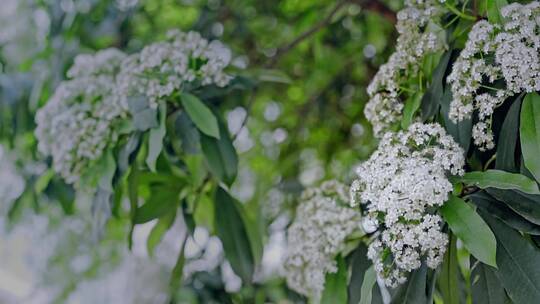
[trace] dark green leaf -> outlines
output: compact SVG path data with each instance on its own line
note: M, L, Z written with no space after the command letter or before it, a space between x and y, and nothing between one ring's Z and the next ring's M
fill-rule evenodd
M533 224L511 209L505 204L499 201L486 193L482 191L468 196L475 205L501 220L511 227L520 231L531 234L536 235L540 235L540 226Z
M463 149L466 155L469 149L471 141L472 127L472 118L462 120L455 123L449 118L449 112L450 104L452 100L452 92L448 86L445 90L441 103L441 111L445 124L445 129Z
M407 281L407 282L400 286L395 294L392 299L391 304L431 304L429 295L431 286L429 286L427 278L428 272L426 264L422 263L421 267L411 272Z
M525 96L521 110L520 125L520 133L521 147L526 168L533 174L537 181L540 181L540 163L539 159L540 155L540 96L536 93L530 93Z
M215 177L229 185L233 183L236 177L237 173L238 159L236 151L226 130L222 127L220 130L221 134L220 139L217 139L201 134L201 146L210 170Z
M361 296L361 288L363 285L364 276L371 264L367 257L367 248L364 243L360 243L360 244L352 253L349 257L348 261L351 266L351 276L350 281L348 287L348 304L355 304L359 303Z
M441 101L443 94L444 83L443 82L447 67L452 53L451 51L447 51L441 59L434 72L433 75L431 84L422 98L421 103L422 116L422 120L425 121L436 114L438 112Z
M483 189L487 188L508 189L520 190L522 192L530 194L540 194L540 191L536 182L523 175L519 174L511 173L499 170L488 170L481 172L482 171L468 172L458 180L468 185L476 186Z
M179 199L179 189L172 189L168 187L159 186L152 189L152 194L148 200L141 207L137 208L133 222L136 224L140 224L145 223L154 219L159 218L170 212L174 212L174 210L178 207Z
M172 144L177 150L179 152L181 151L188 154L195 154L200 153L200 146L199 148L200 137L199 132L196 127L187 114L183 111L179 110L170 116L169 125L169 136Z
M535 224L540 225L540 196L527 194L516 190L503 190L490 188L486 191L498 200L504 203L513 210L522 216L529 221Z
M372 265L365 271L360 291L361 296L359 304L371 304L372 302L372 291L375 285L376 281L376 274L374 269Z
M165 125L167 109L165 102L159 106L159 127L151 129L149 133L148 146L148 152L146 160L147 167L153 172L157 171L156 170L156 162L163 148L163 140L166 133L166 129Z
M347 277L348 275L347 266L343 258L340 255L337 259L337 265L338 269L336 273L329 273L326 275L325 282L324 290L322 294L321 303L347 303Z
M495 168L502 170L516 173L518 170L516 164L515 153L518 139L520 111L522 99L520 95L513 103L509 109L500 131L497 144L496 161Z
M445 254L444 259L438 279L438 284L444 304L460 304L459 284L460 274L458 262L457 258L456 237L450 233L449 236L449 245Z
M496 241L495 237L489 228L479 215L475 211L474 209L461 199L452 195L449 200L439 209L442 215L448 224L453 233L460 239L471 254L484 263L496 267Z
M183 106L185 110L188 114L193 122L197 127L200 131L209 136L219 139L220 135L217 119L209 108L200 100L196 96L189 94L185 93L181 95L181 101Z
M223 188L219 187L216 191L214 203L216 212L215 221L215 225L216 231L223 244L225 255L234 271L242 280L246 285L251 283L254 267L254 260L247 232L239 210L240 206L238 202Z
M497 261L499 277L503 285L512 301L518 304L525 304L536 303L540 297L540 262L540 253L539 249L535 247L519 233L482 211L480 213L493 230L497 238Z
M497 269L484 264L478 261L471 272L471 282L472 300L474 304L505 304L507 297L502 284L496 274Z

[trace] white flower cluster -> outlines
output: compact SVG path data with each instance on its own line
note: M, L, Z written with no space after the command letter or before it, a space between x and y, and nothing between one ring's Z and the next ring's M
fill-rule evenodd
M285 264L287 283L291 288L304 295L311 297L315 302L319 302L324 286L326 273L332 273L337 271L337 266L334 259L341 249L347 237L353 232L360 229L360 213L347 206L348 197L346 186L335 181L327 181L322 184L320 188L307 189L302 195L301 202L297 209L296 218L288 230L288 250Z
M183 84L197 82L196 86L215 84L219 86L226 86L232 77L223 71L230 64L231 51L218 41L209 42L194 32L185 33L173 31L166 42L158 42L145 47L141 52L128 56L116 49L107 49L92 55L78 55L67 75L70 79L61 83L45 106L36 115L36 136L39 142L39 149L43 154L52 156L54 169L69 183L77 183L84 171L90 163L100 158L110 143L116 142L119 132L114 128L130 117L128 98L142 95L148 97L149 106L155 109L160 101L181 89Z
M476 23L469 34L467 43L454 64L452 71L447 80L451 87L453 98L450 107L449 117L455 122L470 118L475 110L479 121L473 128L473 136L475 144L482 150L495 148L491 128L491 117L495 108L500 105L509 97L522 92L532 92L540 90L540 2L535 1L527 5L523 5L516 3L503 7L501 11L504 21L502 25L490 23L484 20ZM504 87L500 88L496 82L504 79Z
M366 105L364 112L367 119L372 124L375 136L380 137L395 123L401 119L403 103L400 97L402 91L400 87L404 81L416 75L425 56L443 49L446 44L438 38L442 29L429 23L442 16L443 8L434 0L422 0L414 1L406 1L406 7L397 14L398 21L396 27L399 34L396 45L396 49L386 64L382 65L367 89L370 99Z
M127 106L120 104L113 94L115 86L115 75L125 57L123 53L115 49L106 49L93 56L87 55L78 56L73 67L67 73L73 78L60 84L53 95L45 106L37 112L36 119L37 127L35 133L38 140L38 147L41 153L52 156L54 169L69 183L74 183L79 180L83 170L87 167L90 162L101 157L109 142L116 140L117 133L112 126L116 120L127 115Z
M370 158L357 169L358 179L354 181L351 187L351 204L355 206L361 203L366 214L366 219L377 226L379 230L378 237L369 245L368 258L372 260L379 277L389 286L395 286L404 282L407 273L421 266L421 261L425 258L427 265L435 269L442 261L448 240L447 235L441 231L442 218L435 214L436 207L443 205L452 187L445 174L463 175L464 158L463 151L445 131L440 125L415 123L410 126L408 130L395 133L389 132L384 135L378 148Z
M182 88L183 83L199 80L201 85L209 85L214 84L220 87L226 86L233 77L223 71L231 62L231 53L229 49L217 40L211 42L201 37L200 33L194 32L185 33L178 31L170 31L168 35L169 41L155 43L146 47L140 52L129 57L123 64L122 70L118 77L118 95L122 98L135 95L144 95L148 97L151 107L156 108L159 100Z

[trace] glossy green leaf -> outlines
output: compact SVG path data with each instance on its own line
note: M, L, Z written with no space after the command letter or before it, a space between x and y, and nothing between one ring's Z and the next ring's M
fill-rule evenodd
M536 182L521 174L511 173L499 170L492 169L492 170L468 172L464 174L464 176L460 178L460 181L468 185L476 186L483 189L490 188L519 190L522 192L530 194L540 194L540 191Z
M453 98L452 93L449 87L447 86L441 101L441 113L445 123L445 129L463 149L466 155L468 151L471 143L472 127L472 118L464 119L455 123L449 118L449 114L450 104Z
M352 252L348 258L348 263L351 268L351 275L348 287L348 304L355 304L359 303L362 293L361 288L363 284L365 274L368 269L372 265L371 261L367 257L367 247L364 243L360 243L356 249ZM370 292L371 295L371 289Z
M503 190L492 188L488 188L487 192L498 200L506 204L506 205L529 221L535 224L540 225L540 196L536 195L527 194L516 190Z
M224 189L220 187L216 190L214 202L216 211L215 222L215 226L218 237L221 239L226 257L237 275L241 278L244 284L250 284L251 282L254 270L254 260L248 235L241 215L239 209L242 206Z
M238 158L235 149L227 132L224 128L220 128L221 135L219 140L218 139L201 134L201 146L209 167L209 169L215 177L229 185L233 183L237 174Z
M497 255L498 275L503 285L512 301L517 304L523 304L536 303L540 297L540 262L540 249L536 248L526 239L520 234L507 226L500 221L490 216L484 212L480 213L494 232L497 238Z
M216 118L212 112L199 98L195 96L190 94L185 93L181 95L181 101L183 106L185 110L188 114L193 122L197 127L200 131L209 136L219 139L220 137L220 133L218 123Z
M372 291L374 286L376 282L376 274L374 269L372 265L365 271L362 284L360 290L361 297L359 303L360 304L371 304L372 302Z
M472 300L474 304L506 304L508 298L502 285L497 275L497 269L494 268L479 262L477 262L471 273L471 282Z
M154 128L149 131L148 146L148 153L146 159L146 163L148 167L152 172L156 172L156 162L163 148L163 140L165 136L166 132L166 126L165 126L167 110L166 103L162 103L159 107L159 123L160 123L158 128Z
M487 225L471 206L461 199L452 195L449 200L439 209L443 217L448 224L453 233L461 240L469 252L479 260L486 264L496 267L496 240L494 235Z
M480 191L468 196L475 205L501 220L510 227L529 234L540 235L540 226L532 223L511 209L504 203L499 201L483 191Z
M536 93L530 93L525 96L521 110L520 135L521 147L526 168L531 172L537 181L540 181L540 163L539 159L540 155L540 96Z
M495 168L506 171L515 173L518 172L516 161L516 149L518 141L519 128L520 110L523 97L521 94L513 103L509 109L502 126L497 143L496 161Z
M347 266L344 260L341 256L337 256L337 266L338 270L334 273L327 273L325 280L325 284L321 299L321 303L347 303Z

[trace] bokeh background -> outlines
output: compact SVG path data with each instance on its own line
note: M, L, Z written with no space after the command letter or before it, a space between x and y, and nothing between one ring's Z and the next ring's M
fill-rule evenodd
M376 145L362 111L367 98L365 88L378 67L393 50L395 13L403 5L398 1L337 1L177 0L2 0L0 17L0 303L163 303L167 298L167 284L180 247L180 240L187 234L186 223L181 219L176 221L151 255L147 248L147 239L155 222L135 226L131 251L126 237L129 224L125 217L112 215L103 231L95 231L96 212L89 205L75 200L74 190L49 169L50 161L38 153L36 147L34 115L47 101L77 55L112 47L131 53L163 38L169 29L194 30L209 39L219 39L233 50L233 63L242 77L254 80L247 90L233 90L214 105L225 119L240 160L237 178L231 192L243 204L252 224L249 230L259 238L261 260L256 269L255 284L243 284L224 257L221 243L210 220L194 229L187 237L182 285L178 292L177 303L296 303L304 300L287 288L281 276L282 261L286 243L286 229L294 215L295 204L302 190L331 177L348 183L355 166L369 155ZM203 202L196 223L201 223L220 211Z

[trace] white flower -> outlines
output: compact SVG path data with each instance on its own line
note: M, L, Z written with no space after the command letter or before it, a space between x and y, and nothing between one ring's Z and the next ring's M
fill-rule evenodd
M285 265L287 282L289 287L304 295L311 297L315 302L319 302L324 286L326 273L332 273L337 271L335 257L343 248L346 238L353 232L360 229L360 213L346 205L348 198L346 186L334 181L327 181L322 184L320 188L309 189L304 192L296 213L296 218L288 230L288 250Z
M370 99L365 108L364 112L367 119L373 126L375 136L380 137L395 123L401 120L403 103L399 96L401 92L400 85L408 79L416 75L425 56L443 49L445 44L437 36L443 31L436 26L430 26L429 22L434 22L442 15L443 11L436 1L406 1L406 7L397 14L398 22L396 27L399 34L396 45L396 49L386 63L382 65L367 89Z
M477 22L470 32L465 46L453 66L452 71L447 80L451 87L453 99L450 105L449 116L454 122L470 118L476 109L479 121L473 129L473 136L475 144L482 150L494 148L493 136L489 127L492 114L507 98L522 92L531 92L540 90L540 60L539 56L540 48L540 2L533 2L527 5L513 3L501 9L501 13L504 18L503 25L494 25L485 20ZM504 80L504 88L494 87L497 80Z
M81 55L75 58L75 64L67 73L74 78L61 83L45 106L36 113L36 135L39 151L45 155L52 156L54 169L69 183L74 183L78 182L83 171L93 160L99 159L110 142L114 142L118 134L112 125L120 119L125 118L128 112L127 107L120 104L113 94L115 86L115 75L124 56L120 51L113 49L107 49L92 55Z
M388 132L383 137L378 148L368 160L357 168L358 179L351 185L351 204L355 206L362 203L367 218L379 228L379 236L369 247L368 256L373 262L379 277L390 287L404 282L407 273L419 267L424 256L429 267L436 268L442 261L447 242L447 236L440 231L442 219L431 211L443 204L447 199L452 187L446 176L448 174L463 175L464 158L463 151L445 131L440 125L415 123L410 126L408 130L395 133Z
M147 46L139 53L132 55L123 62L121 72L118 77L116 94L122 99L136 95L144 95L148 97L150 106L156 108L160 100L171 95L175 91L180 90L184 84L199 81L201 85L209 85L213 84L224 88L233 77L223 72L231 60L231 51L219 41L209 41L201 37L199 33L193 32L184 33L179 31L171 31L168 35L169 39L164 42L155 43Z

